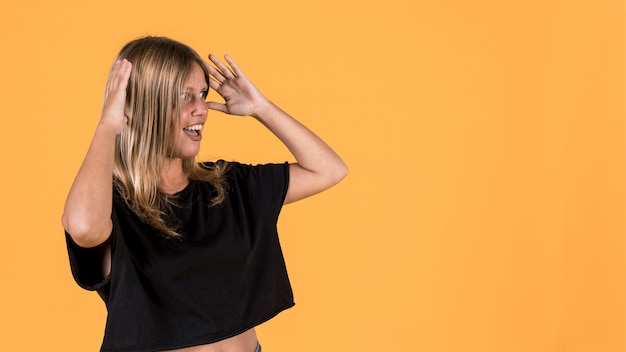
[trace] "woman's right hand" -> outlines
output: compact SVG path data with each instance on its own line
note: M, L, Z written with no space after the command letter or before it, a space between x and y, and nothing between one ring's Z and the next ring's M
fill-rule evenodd
M105 93L102 114L100 124L112 129L118 135L127 124L128 119L125 113L126 90L132 69L132 65L128 60L124 59L116 61L113 65L108 78Z
M77 244L84 247L93 247L104 243L110 236L112 229L112 178L115 155L115 135L119 134L125 127L128 119L125 115L126 88L128 84L132 66L127 60L118 60L113 65L107 82L101 119L86 155L73 183L67 198L62 219L63 226Z

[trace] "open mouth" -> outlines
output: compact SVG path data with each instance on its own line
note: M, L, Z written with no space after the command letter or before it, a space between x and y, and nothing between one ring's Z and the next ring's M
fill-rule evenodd
M204 125L200 124L195 124L197 125L194 125L183 128L183 130L187 136L191 138L193 140L197 140L201 139L201 131Z

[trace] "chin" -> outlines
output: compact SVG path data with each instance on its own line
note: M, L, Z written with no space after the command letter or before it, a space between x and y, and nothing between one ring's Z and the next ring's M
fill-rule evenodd
M180 151L174 154L176 158L184 159L188 159L195 158L199 153L199 149L197 150L192 150Z
M199 150L198 152L192 153L188 153L184 154L183 158L185 159L189 159L197 157L198 153L199 155Z

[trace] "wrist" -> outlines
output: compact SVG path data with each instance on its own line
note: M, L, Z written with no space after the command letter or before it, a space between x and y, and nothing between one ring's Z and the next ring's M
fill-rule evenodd
M122 128L119 128L110 123L108 123L105 121L100 121L96 129L97 134L98 133L104 133L104 134L116 136L121 132Z
M275 110L278 109L272 102L266 99L264 99L264 100L257 104L254 110L254 112L251 116L262 122L272 115Z

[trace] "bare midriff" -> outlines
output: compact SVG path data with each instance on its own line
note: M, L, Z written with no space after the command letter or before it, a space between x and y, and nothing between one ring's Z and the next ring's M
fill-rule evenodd
M214 343L189 347L180 349L168 350L170 352L174 351L179 352L254 352L257 346L257 337L254 329L250 329L243 333Z

